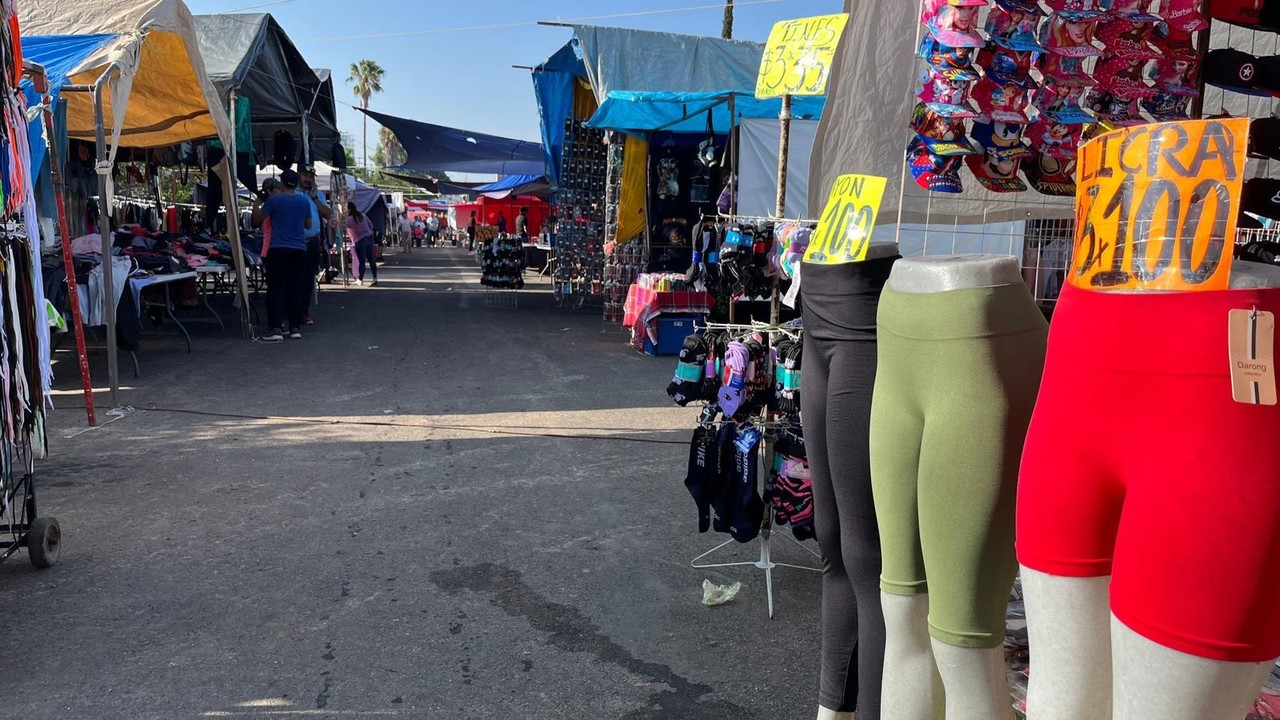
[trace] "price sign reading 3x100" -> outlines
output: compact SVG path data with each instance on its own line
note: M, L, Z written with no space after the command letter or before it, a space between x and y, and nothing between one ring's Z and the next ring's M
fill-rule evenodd
M866 258L879 209L887 183L886 178L861 175L843 175L835 181L827 206L806 252L804 259L808 263L831 265L860 262Z

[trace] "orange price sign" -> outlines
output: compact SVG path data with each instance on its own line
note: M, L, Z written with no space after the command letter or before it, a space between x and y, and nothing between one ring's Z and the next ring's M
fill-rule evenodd
M1228 287L1245 167L1249 122L1248 118L1161 123L1120 129L1101 135L1080 148L1077 172L1076 237L1069 282L1078 287L1097 290L1162 290L1179 291L1220 290Z

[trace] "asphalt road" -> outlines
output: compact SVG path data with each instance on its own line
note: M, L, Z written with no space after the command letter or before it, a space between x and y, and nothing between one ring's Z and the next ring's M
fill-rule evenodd
M0 565L1 719L353 718L760 719L812 717L816 708L818 575L788 570L775 573L776 619L767 620L763 574L755 569L695 570L688 561L722 539L697 533L694 507L681 484L695 412L674 407L664 393L674 362L638 356L598 314L555 309L545 280L520 296L519 309L489 308L474 265L457 249L433 249L388 259L379 287L327 290L304 340L264 346L198 329L193 355L169 337L146 340L140 380L126 374L121 401L137 411L86 432L73 354L58 354L58 409L50 422L51 457L37 466L42 511L60 518L65 536L60 564L47 571L33 570L23 553ZM702 579L746 584L737 601L714 610L701 605ZM804 552L783 541L778 559L804 562ZM728 561L754 559L754 544L722 555ZM94 357L95 385L104 387L105 361Z

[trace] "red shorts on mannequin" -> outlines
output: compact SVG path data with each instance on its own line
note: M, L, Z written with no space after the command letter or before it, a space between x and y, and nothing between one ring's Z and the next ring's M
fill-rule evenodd
M1018 560L1026 567L1060 577L1112 577L1111 600L1114 615L1134 631L1162 645L1198 657L1237 662L1261 662L1280 658L1280 614L1273 609L1280 594L1280 407L1242 405L1233 401L1230 375L1228 315L1234 309L1269 311L1280 317L1280 289L1192 293L1105 293L1066 288L1052 319L1044 378L1022 459L1017 530Z

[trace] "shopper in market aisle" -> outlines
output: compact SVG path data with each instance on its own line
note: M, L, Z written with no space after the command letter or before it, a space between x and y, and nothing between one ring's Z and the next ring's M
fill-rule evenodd
M466 231L468 235L469 245L468 247L469 251L474 252L475 250L477 235L477 220L476 211L471 211Z
M282 190L264 201L259 198L255 199L252 212L252 224L258 228L269 218L271 222L272 246L266 261L268 333L261 340L268 342L281 342L286 336L292 339L302 339L300 330L313 283L307 277L308 267L306 231L312 226L311 211L312 202L305 196L298 194L299 174L287 169L281 175Z
M348 202L346 225L348 239L355 249L354 253L358 274L357 283L363 285L367 269L372 274L371 286L376 286L378 272L374 248L374 228L369 218L358 210L354 202Z
M528 217L529 207L521 207L515 222L516 233L524 244L528 242Z
M507 222L504 211L499 213L496 225L499 233L502 234L507 232Z
M440 236L440 221L437 213L433 212L429 214L426 222L427 226L428 245L434 247L439 244Z
M309 325L314 324L309 314L311 301L315 294L318 277L325 255L321 239L322 223L331 219L332 213L324 193L317 186L314 168L304 166L299 173L301 188L310 202L310 210L311 226L306 232L310 289L306 298L306 307L304 311L303 324Z
M413 239L415 247L420 248L422 247L425 230L425 224L420 217L413 219L412 228Z

